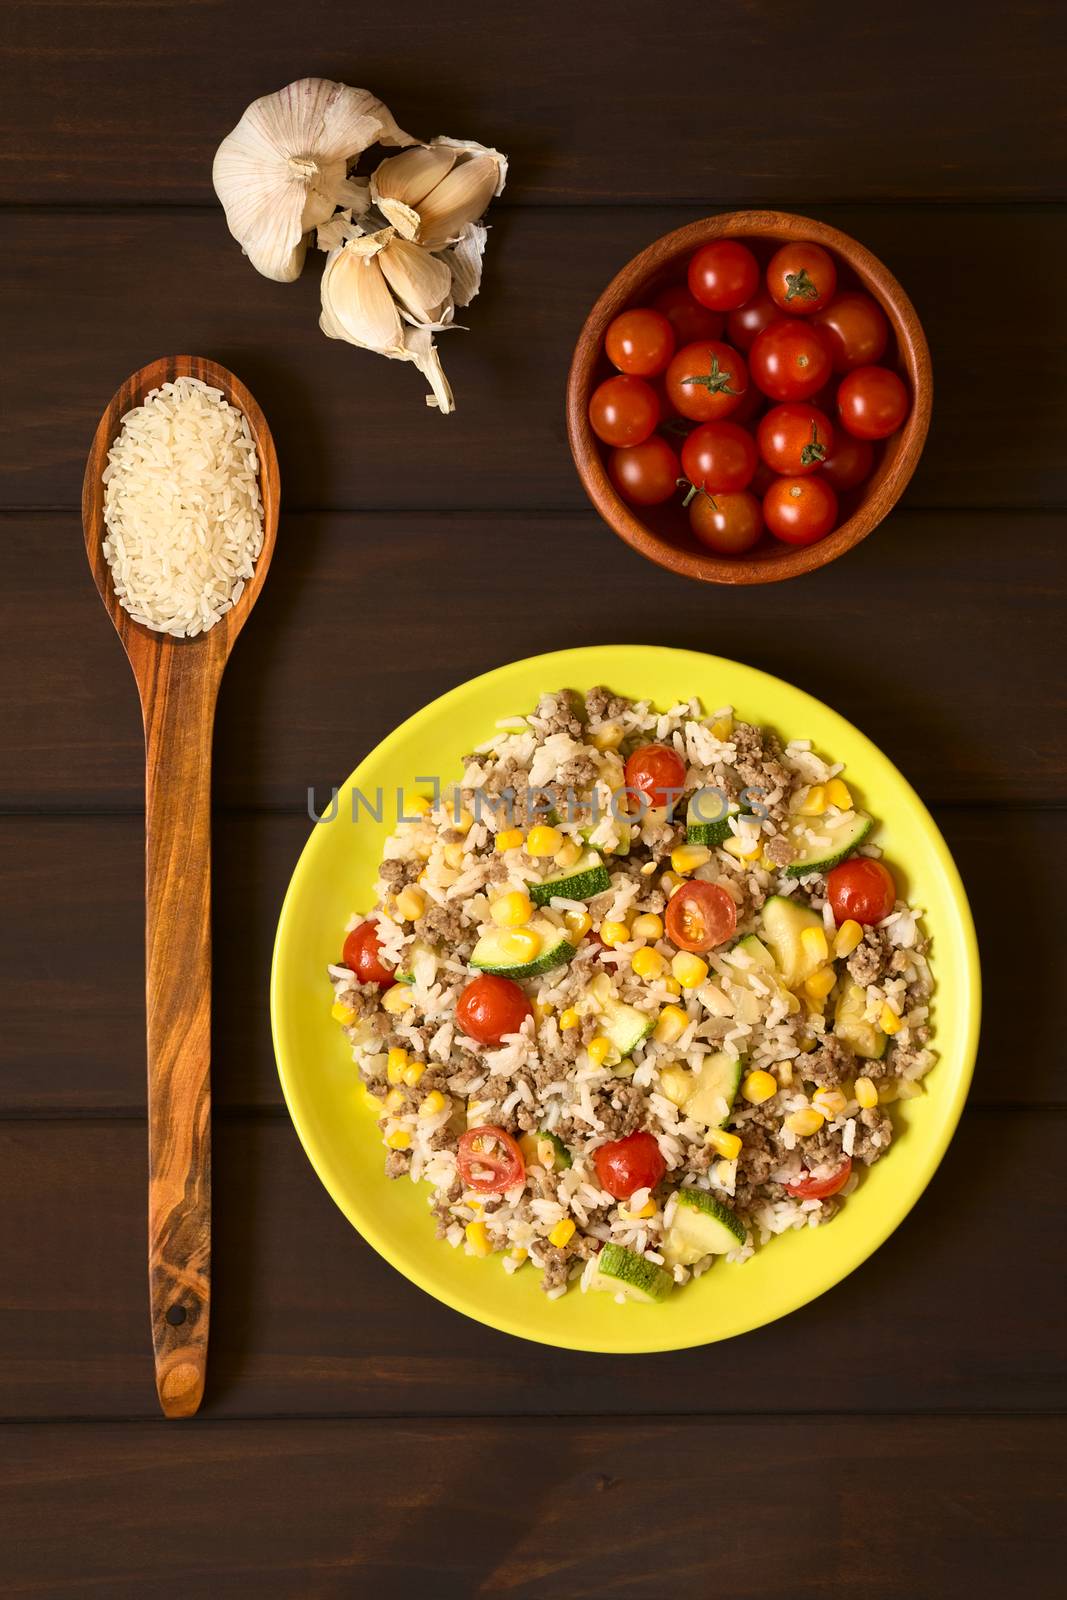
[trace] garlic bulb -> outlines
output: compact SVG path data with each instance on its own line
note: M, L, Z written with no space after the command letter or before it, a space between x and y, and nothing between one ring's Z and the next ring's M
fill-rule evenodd
M387 108L369 92L324 79L306 78L254 102L219 147L213 165L213 184L226 213L228 227L259 272L280 282L293 281L302 270L309 232L328 220L339 205L352 206L354 198L348 178L348 162L374 143L403 146L413 142L396 124Z

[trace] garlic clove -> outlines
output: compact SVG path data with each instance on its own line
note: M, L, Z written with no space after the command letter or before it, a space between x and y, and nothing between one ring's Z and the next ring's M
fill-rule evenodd
M397 353L404 348L404 330L398 309L384 277L378 257L389 241L383 234L347 240L330 253L322 275L320 327L326 335L389 354Z
M382 198L378 203L378 209L401 237L411 241L417 240L420 224L419 212L398 199Z
M439 324L445 311L451 309L452 274L447 264L430 254L420 246L395 236L377 257L386 282L403 308L420 323Z
M442 145L430 146L414 146L382 162L373 175L371 182L371 197L377 205L383 200L398 200L408 207L417 207L424 198L449 173L457 158L457 152Z
M497 190L499 171L496 161L490 156L478 155L456 165L424 199L418 209L420 221L417 241L433 251L457 241L467 223L476 221L481 217Z

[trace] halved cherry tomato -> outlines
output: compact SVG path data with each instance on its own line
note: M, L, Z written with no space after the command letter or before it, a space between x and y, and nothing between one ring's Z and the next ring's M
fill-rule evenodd
M657 310L640 308L623 312L611 322L605 336L605 350L609 359L621 372L646 377L656 375L665 369L676 347L675 331L666 316Z
M891 872L881 861L857 855L834 867L827 876L827 896L837 925L849 919L866 926L877 924L892 912L897 896L896 884Z
M744 358L728 344L718 341L701 341L686 346L673 357L667 369L665 383L668 400L679 414L697 421L719 420L735 410L748 387L748 374Z
M785 244L772 257L767 269L767 285L771 296L780 309L790 315L811 315L826 306L834 295L837 279L836 267L830 254L817 243L798 241Z
M833 489L820 475L776 479L764 496L763 507L764 518L771 533L780 540L795 545L807 545L821 538L834 527L837 519L837 499Z
M702 953L718 946L734 934L737 923L737 908L730 894L721 886L695 879L687 882L677 889L668 902L665 915L666 937L680 950Z
M679 347L701 340L718 340L723 332L725 319L721 314L713 312L696 301L685 286L679 284L668 287L659 293L653 301L654 308L665 316L673 327Z
M798 476L816 472L833 448L834 432L829 420L823 412L808 402L782 403L769 411L760 421L757 436L760 455L774 471L785 476Z
M631 504L649 506L663 503L675 493L681 472L678 456L665 439L656 433L641 444L614 451L608 461L609 475L622 497Z
M822 466L822 474L838 494L855 488L869 477L874 463L874 449L869 441L857 439L842 430L835 435L833 446Z
M882 309L871 296L858 292L846 292L838 296L814 315L814 322L823 329L829 341L834 371L843 372L862 365L877 363L881 358L888 343L888 322Z
M671 746L653 743L638 747L627 759L624 770L627 790L643 795L651 807L660 808L676 803L684 789L686 770L684 761Z
M637 1189L652 1188L661 1181L666 1171L666 1164L654 1135L640 1130L624 1138L601 1145L593 1153L593 1160L600 1186L615 1198L621 1200L628 1199Z
M749 368L753 382L767 395L778 401L810 399L831 375L831 361L828 341L823 332L812 324L782 317L758 334L749 354Z
M780 317L781 312L765 288L761 288L741 307L731 312L726 321L727 338L735 347L745 352L749 351L759 333Z
M760 540L764 526L760 503L754 494L746 490L732 493L699 493L689 505L690 525L695 538L717 553L727 555L744 554Z
M872 440L886 438L901 426L910 408L910 397L906 386L897 374L884 367L869 365L851 370L842 381L838 391L838 413L845 428L857 438Z
M760 270L755 256L747 247L734 240L724 239L714 241L696 251L688 266L688 284L690 292L699 303L715 311L728 312L740 307L753 296L759 284Z
M459 1176L465 1186L479 1193L503 1193L524 1178L525 1166L521 1150L514 1140L503 1128L491 1124L469 1129L460 1137L457 1147L457 1165Z
M392 986L395 978L394 969L381 961L381 948L374 921L366 919L349 932L343 946L342 965L350 969L360 983L374 983L380 986Z
M593 430L602 441L612 446L623 447L640 444L652 434L660 419L660 402L655 390L643 379L625 373L603 381L592 394L589 404L589 418Z
M694 486L713 492L735 492L745 489L753 477L758 460L756 445L752 435L731 420L702 424L689 435L682 446L681 463L685 475Z
M811 1177L783 1185L787 1192L800 1199L823 1199L838 1193L848 1181L852 1170L852 1157L846 1157L842 1165L833 1173L824 1178L818 1179Z
M456 1022L464 1034L483 1044L498 1044L505 1034L517 1033L525 1019L533 1014L529 999L517 983L504 977L484 974L468 983L458 1000L455 1011Z

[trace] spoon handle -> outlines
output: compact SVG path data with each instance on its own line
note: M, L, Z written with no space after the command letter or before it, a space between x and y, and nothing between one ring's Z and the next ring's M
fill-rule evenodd
M211 961L210 854L212 729L219 675L196 666L193 653L178 649L164 654L142 692L146 742L146 957L149 1164L149 1282L157 1393L166 1417L190 1416L198 1409L203 1394L209 1333L211 1193L210 1104Z

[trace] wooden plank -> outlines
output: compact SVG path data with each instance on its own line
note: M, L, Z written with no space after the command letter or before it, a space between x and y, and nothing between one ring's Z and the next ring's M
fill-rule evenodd
M1067 1222L1059 1159L1064 1133L1063 1113L1021 1113L967 1116L924 1198L894 1236L848 1281L787 1319L737 1341L650 1358L596 1357L525 1343L463 1318L416 1289L362 1243L321 1187L289 1125L277 1120L219 1118L215 1130L215 1232L211 1354L204 1416L587 1413L672 1414L792 1411L1042 1411L1064 1405L1060 1240ZM0 1125L0 1418L156 1416L144 1266L144 1128L140 1123L84 1120Z
M0 851L6 862L6 914L0 925L0 1010L4 1023L5 1064L0 1084L0 1115L134 1112L144 1109L143 919L142 822L138 816L106 818L0 818ZM972 1097L981 1106L1065 1104L1059 997L1054 970L1054 942L1020 938L1019 930L1043 927L1047 906L1066 899L1067 812L1013 812L1007 824L1003 813L978 809L943 810L937 814L972 896L988 983L981 1046ZM281 1103L265 1001L276 918L291 871L311 825L302 817L223 813L215 825L215 955L213 1090L218 1105L230 1109L280 1107ZM1019 1057L1018 996L1028 994L1025 1057ZM1004 917L1004 883L1012 884L1012 916Z
M23 401L9 420L8 474L0 505L76 506L86 452L97 418L121 379L148 360L177 351L210 354L238 373L264 406L280 452L283 492L289 507L545 509L586 505L563 433L563 397L568 363L584 315L609 279L640 247L710 208L503 211L491 231L484 291L464 319L470 330L442 336L445 363L457 395L458 412L446 420L423 404L424 384L414 369L326 339L317 329L319 256L295 285L278 285L255 274L227 234L220 209L81 214L77 226L77 271L57 243L55 210L38 211L7 220L5 249L0 253L0 295L7 310L6 379ZM818 206L816 214L864 240L901 279L924 321L933 356L935 391L932 433L906 501L912 505L1041 507L1067 503L1067 465L1060 444L1067 427L1067 400L1061 379L1067 322L1045 263L1064 255L1067 215L1054 209L1017 210L1006 225L984 209ZM988 283L1011 284L997 310L998 351L1021 380L1002 393L999 369L979 331L988 326ZM954 554L961 568L974 557L966 538ZM62 307L63 338L54 337L57 307Z
M291 1423L25 1427L9 1431L3 1472L8 1592L48 1595L106 1593L110 1600L142 1600L147 1593L205 1584L213 1597L321 1597L351 1594L460 1600L481 1596L653 1599L684 1593L821 1600L848 1592L887 1598L934 1593L942 1600L1005 1593L1050 1600L1062 1575L1058 1533L1063 1514L1064 1424L1058 1419L783 1419L639 1421L623 1415L609 1422L498 1420L404 1424ZM772 1478L773 1503L755 1511L723 1487Z
M1067 798L1067 766L1057 718L1062 699L1058 630L1063 578L1061 518L903 513L847 557L807 579L727 593L686 581L640 560L589 514L557 516L285 516L269 581L222 684L216 742L216 799L226 803L305 811L309 784L325 795L399 721L446 689L510 659L599 640L627 640L713 650L788 678L833 705L880 744L930 802L1057 804ZM73 516L0 517L7 566L0 601L0 745L8 758L0 783L3 809L132 807L142 805L142 734L132 678L94 592Z
M424 137L441 130L497 145L512 156L515 199L613 202L619 197L801 201L845 196L1007 198L1062 195L1053 128L1063 50L1062 18L1051 0L1035 0L1021 21L1008 9L984 2L972 7L964 34L952 10L906 0L875 25L864 11L835 2L820 9L818 46L797 73L782 40L780 11L771 3L675 4L669 27L641 26L603 5L578 9L555 1L540 8L535 28L523 8L467 7L463 17L422 4L401 31L392 12L361 11L355 31L345 0L328 0L314 8L316 51L307 56L307 13L235 0L222 7L176 8L83 0L60 7L39 3L8 4L0 140L4 201L199 201L209 196L212 153L248 103L309 68L366 85L385 98L402 124ZM685 62L702 62L703 72L685 78Z

